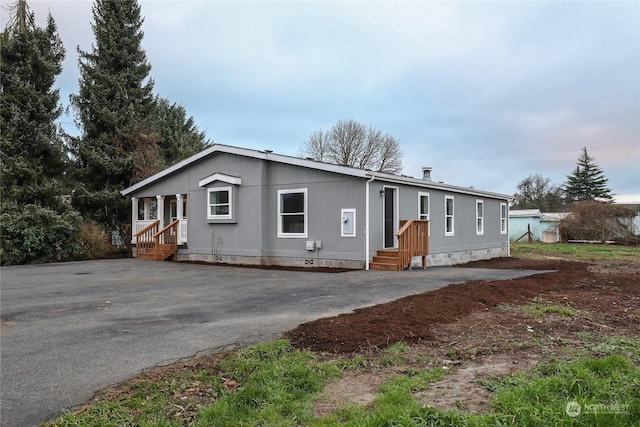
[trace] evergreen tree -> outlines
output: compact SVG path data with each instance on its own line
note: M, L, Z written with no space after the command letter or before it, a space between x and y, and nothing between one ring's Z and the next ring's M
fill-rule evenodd
M157 130L159 139L158 144L161 161L164 167L168 166L199 152L211 145L210 141L206 137L204 132L200 131L196 125L193 117L187 117L187 113L185 107L158 96L156 99L156 104L154 116L154 128Z
M49 15L46 28L36 27L34 16L29 10L25 0L19 0L14 7L11 20L2 35L0 66L0 142L2 182L1 186L3 203L13 202L20 205L29 204L61 210L62 180L66 165L66 155L59 128L55 122L59 117L62 111L58 89L54 88L55 79L61 72L65 52L53 18Z
M0 264L17 264L74 258L79 251L78 230L81 223L81 217L63 201L66 164L66 151L62 142L60 129L55 122L62 112L58 89L54 89L55 78L61 73L65 52L53 18L49 15L46 27L42 28L35 25L34 15L28 8L25 0L19 0L11 10L11 19L1 36L0 59L0 163L1 170L0 237Z
M71 96L71 103L76 112L77 123L82 132L81 136L74 140L73 148L77 166L79 185L74 194L73 201L83 214L114 230L119 229L127 223L129 202L121 196L120 191L133 183L136 176L137 159L155 158L156 154L154 137L151 127L151 115L154 109L153 80L148 76L151 68L141 45L143 39L141 9L136 0L95 0L93 10L95 43L89 53L78 49L80 70L79 93Z
M573 174L569 175L565 184L565 192L567 204L583 201L594 200L608 202L612 202L613 198L611 193L611 189L607 186L608 181L601 168L594 163L594 159L588 155L586 147L583 147L581 155L579 157Z

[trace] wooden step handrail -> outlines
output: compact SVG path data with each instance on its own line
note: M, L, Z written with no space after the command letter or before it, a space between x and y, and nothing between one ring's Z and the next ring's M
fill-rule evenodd
M161 230L154 234L154 238L166 232L172 228L173 228L177 229L177 225L178 225L180 221L178 218L171 223L166 226Z
M401 229L395 234L398 238L398 270L402 270L408 265L409 269L412 269L412 258L419 255L422 259L422 267L426 269L426 255L428 255L429 249L428 220L421 220L411 219L403 223Z
M177 237L178 235L177 230L179 226L180 219L175 220L153 235L156 253L155 256L156 260L160 260L165 259L169 256L174 256L177 252ZM164 246L169 246L169 254L160 249Z
M154 249L155 245L155 241L154 236L159 226L160 220L156 220L138 232L134 234L135 239L136 243L136 252L139 254L148 252Z

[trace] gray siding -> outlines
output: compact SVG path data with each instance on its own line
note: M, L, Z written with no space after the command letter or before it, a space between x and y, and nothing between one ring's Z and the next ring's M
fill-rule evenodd
M429 247L432 261L431 265L450 264L446 260L450 258L452 263L481 258L485 258L483 254L498 254L506 256L508 252L508 235L500 233L500 203L507 203L507 200L484 197L430 188L425 188L374 181L371 185L371 249L372 255L379 249L383 248L383 208L384 198L379 195L384 186L397 187L399 220L418 219L418 193L429 193L430 201L430 238ZM452 196L454 200L454 236L445 236L445 196ZM484 231L482 235L476 235L476 200L482 200L484 205Z
M177 194L186 194L188 198L188 245L180 250L181 259L189 259L257 264L272 264L364 267L366 255L366 179L338 173L223 152L216 152L155 181L131 194L139 198L165 195L165 224L168 220L170 200ZM500 234L500 203L507 203L504 199L485 197L403 183L397 184L374 180L370 185L370 258L383 246L383 216L384 198L379 195L384 186L395 186L398 206L396 221L418 218L418 192L425 192L430 194L430 265L437 265L499 255L508 254L508 234ZM308 232L306 237L278 237L278 190L303 189L307 191L308 213ZM233 216L231 220L207 220L207 188L232 186L233 200ZM341 209L356 209L356 237L341 237ZM445 195L454 196L455 212L455 236L445 236ZM199 181L217 173L242 178L239 186L215 180L201 189ZM476 235L476 200L484 200L484 235ZM306 241L321 242L321 250L306 251Z

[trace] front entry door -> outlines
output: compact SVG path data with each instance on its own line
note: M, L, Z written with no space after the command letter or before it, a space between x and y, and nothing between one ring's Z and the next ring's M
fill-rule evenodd
M396 223L395 214L395 188L384 187L384 248L395 248L395 221Z

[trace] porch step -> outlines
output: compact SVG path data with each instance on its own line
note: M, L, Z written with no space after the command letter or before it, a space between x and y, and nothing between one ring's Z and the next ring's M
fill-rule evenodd
M372 262L369 267L372 270L395 271L399 271L397 264L393 264L379 263Z
M136 255L138 258L154 260L165 260L171 257L174 257L176 253L171 245L167 244L162 244L157 247L146 249L139 248L141 249Z
M393 249L386 249L382 250L378 250L376 256L374 256L372 261L369 265L370 269L376 270L393 271L397 271L402 270L398 266L398 251Z

